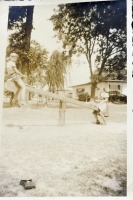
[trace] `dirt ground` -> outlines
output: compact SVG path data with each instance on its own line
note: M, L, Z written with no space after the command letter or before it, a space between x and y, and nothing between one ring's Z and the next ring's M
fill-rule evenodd
M81 108L68 104L67 103L66 118L66 122L65 126L58 126L58 109L56 105L57 104L49 103L48 108L36 105L32 105L30 109L20 108L10 108L6 102L3 109L3 119L1 153L0 174L0 197L47 197L74 196L78 197L89 196L118 196L124 191L124 196L126 189L126 148L127 144L126 133L126 105L117 105L109 104L109 116L106 125L95 125L92 110ZM36 189L24 190L22 186L19 183L21 179L33 179L36 185Z

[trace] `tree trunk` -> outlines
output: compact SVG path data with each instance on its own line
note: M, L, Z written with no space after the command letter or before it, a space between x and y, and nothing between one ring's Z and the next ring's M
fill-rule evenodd
M105 64L107 60L107 58L105 57L102 62L101 67L99 73L99 75L101 75L105 66Z
M93 84L92 82L91 91L91 99L94 99L95 95L95 91L97 86L97 83L95 81Z
M32 22L33 24L33 14L34 6L27 6L27 15L26 20L25 35L25 45L24 43L25 47L24 47L26 51L29 51L30 47L30 42L31 32L33 27Z
M29 52L30 48L30 44L31 32L33 27L32 22L33 24L33 14L34 6L27 6L27 14L25 26L25 32L24 47L24 52L27 53ZM29 59L25 58L24 62L23 63L22 69L22 73L27 75L29 77L30 72L29 65ZM29 93L29 99L31 99L31 93Z
M92 82L91 93L91 99L94 99L95 95L95 92L97 85L98 82ZM100 70L99 75L101 75L105 66L105 65L107 58L105 57L102 62Z
M89 55L85 54L86 56L87 61L88 61L90 73L91 77L93 74L92 69L91 56L92 55L87 56ZM88 57L89 57L89 58L88 59Z
M91 78L93 76L92 67L91 58L89 60L89 64L90 72Z
M91 60L91 56L89 53L89 57L86 53L86 57L89 65L90 75L92 88L91 86L91 99L94 99L95 95L95 91L97 84L95 81L94 83L92 79L93 77L92 64Z
M33 24L33 14L34 6L27 6L27 14L25 26L25 31L24 46L24 52L28 53L30 49L30 44L31 32L33 27L32 22ZM30 72L29 67L29 59L25 59L25 61L23 63L23 72L27 73L28 77Z
M27 59L25 59L22 64L22 73L28 76L28 78L30 73L29 66L29 60Z
M29 100L33 99L32 98L32 94L34 93L29 92ZM33 82L31 81L28 83L33 86Z

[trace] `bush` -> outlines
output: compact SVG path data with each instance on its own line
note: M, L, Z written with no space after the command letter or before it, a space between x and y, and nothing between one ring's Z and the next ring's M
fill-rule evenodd
M87 93L82 93L78 95L78 100L81 101L90 101L90 99L91 99L89 94L86 92Z
M109 101L113 103L127 103L127 96L124 95L120 96L116 95L112 95L109 97Z

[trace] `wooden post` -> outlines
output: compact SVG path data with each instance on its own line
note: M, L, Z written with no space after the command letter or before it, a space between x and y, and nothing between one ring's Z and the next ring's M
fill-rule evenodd
M59 105L59 125L62 125L62 100L60 100Z
M65 117L66 105L66 101L64 97L63 103L62 116L63 120L62 118L62 124L64 127L65 123Z
M38 101L38 96L37 99L37 109L39 107L38 104L39 104Z
M45 107L48 108L48 98L49 97L45 96Z
M28 105L29 93L26 89L25 96L25 100Z

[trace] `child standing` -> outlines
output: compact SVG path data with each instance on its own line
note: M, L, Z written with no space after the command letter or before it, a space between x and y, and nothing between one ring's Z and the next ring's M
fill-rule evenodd
M25 100L26 96L25 98L26 92L26 88L24 83L22 79L23 78L25 78L25 74L24 76L21 72L20 73L16 67L16 63L18 56L16 53L11 53L9 59L8 63L7 61L6 69L10 80L14 82L18 87L18 89L15 95L16 96L18 97L18 95L21 91L21 96L22 100L21 105L23 106L27 106L27 104Z

